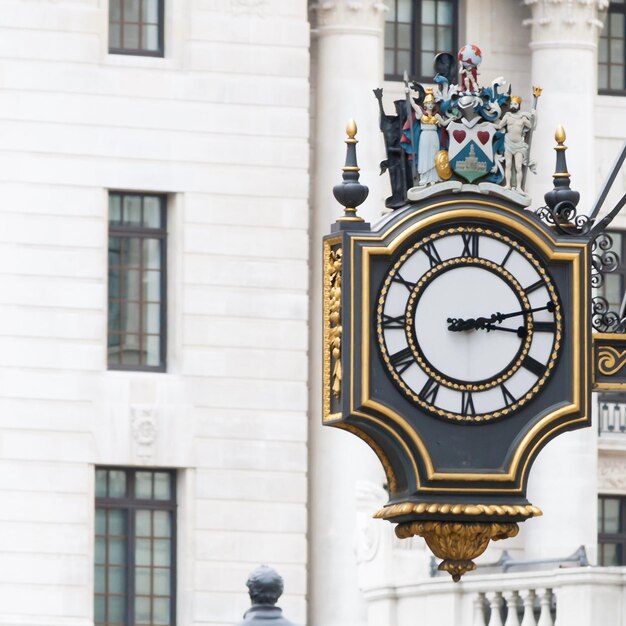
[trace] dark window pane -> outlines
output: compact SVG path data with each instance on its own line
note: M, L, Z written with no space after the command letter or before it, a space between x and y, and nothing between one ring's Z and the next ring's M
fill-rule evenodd
M601 63L608 63L608 41L606 38L602 38L599 40L598 53L598 61Z
M121 360L124 365L138 365L141 363L140 356L141 345L140 343L140 335L125 334L123 341L123 352L121 356Z
M161 342L160 337L156 336L152 336L148 335L145 340L145 364L149 366L157 366L160 361L160 352Z
M135 548L135 561L137 566L149 566L152 564L151 557L151 541L148 539L136 539Z
M137 594L144 595L150 595L152 591L151 590L151 568L147 567L135 567L135 590Z
M136 472L136 497L144 499L151 499L153 496L152 486L152 482L153 472Z
M121 11L121 0L110 0L109 5L109 9L110 21L114 22L118 22L122 20Z
M126 513L122 510L109 510L108 515L108 534L121 536L126 535Z
M97 537L95 541L95 563L98 565L104 565L106 562L106 539L101 537Z
M127 22L138 22L139 18L140 0L123 0L124 4L124 20Z
M108 596L108 619L109 623L123 623L125 619L125 598L122 596Z
M144 332L151 334L158 334L160 329L160 304L146 304L144 307Z
M118 237L110 237L109 240L108 251L109 249L109 266L114 267L119 266L121 262L122 246L122 240Z
M411 26L408 24L398 24L397 30L398 36L398 47L410 50L411 44Z
M422 40L421 41L421 49L424 50L432 51L436 49L435 42L435 27L431 26L423 25L421 31ZM432 59L429 60L429 65L432 66Z
M97 593L105 593L106 589L105 568L99 565L94 568L94 591Z
M141 275L139 270L128 270L124 276L124 298L133 301L139 301L141 298L140 281Z
M135 601L135 615L137 624L151 624L151 604L149 598L141 597L137 597Z
M440 25L453 25L453 7L452 2L440 0L437 4L437 23Z
M121 48L121 29L120 24L112 23L109 26L109 48Z
M165 596L169 596L171 589L171 574L169 569L153 569L153 593L156 595Z
M608 82L608 66L604 65L600 65L598 69L599 89L606 89L609 87Z
M96 473L95 491L96 497L102 497L106 496L107 490L107 470L97 470Z
M155 566L165 567L170 566L171 558L170 559L171 544L169 539L155 539L153 542L154 549L153 556L153 562Z
M97 509L95 519L95 530L97 535L102 535L106 534L106 510L102 509ZM96 491L96 496L101 496L106 494L106 492L100 492Z
M108 473L108 497L124 497L126 494L126 475L124 471L114 470L110 470Z
M157 25L143 25L142 40L142 47L144 50L155 51L159 50L159 44L158 37L159 31Z
M140 325L141 321L140 316L140 306L138 303L128 302L124 304L124 330L128 333L139 333L141 330ZM134 347L139 347L139 342ZM127 342L131 348L130 342Z
M144 264L146 269L160 269L161 265L161 241L157 239L144 239Z
M138 511L136 515L136 535L139 537L150 537L152 534L151 511Z
M410 72L411 64L411 53L407 51L398 51L397 56L397 65L396 69L398 73L402 74L405 70Z
M412 0L398 0L397 11L397 21L400 22L410 23L412 20Z
M396 72L394 62L394 52L389 50L385 50L384 56L385 74L395 74Z
M161 219L161 203L160 198L152 196L146 196L144 199L144 203L143 208L144 214L143 218L145 227L154 228L162 228Z
M124 238L122 241L122 251L124 264L132 268L139 268L141 259L141 240L138 238Z
M396 24L388 22L385 25L385 36L384 34L386 48L394 48L396 45Z
M94 596L94 618L97 623L104 623L106 619L106 602L105 597L101 596Z
M131 195L125 195L123 202L123 221L125 225L132 226L141 226L141 196Z
M126 561L125 545L126 543L124 539L110 538L108 542L108 563L113 564L124 564Z
M171 530L170 515L168 511L153 511L153 533L155 537L163 537L167 538L171 537Z
M126 571L124 567L108 567L108 593L124 594L126 587Z
M161 295L161 273L158 271L146 271L143 278L144 282L143 287L144 287L143 298L145 301L152 302L159 302Z
M436 4L435 0L423 0L421 3L421 10L422 24L436 24Z
M159 4L158 0L143 0L143 19L145 23L150 23L154 24L158 23L159 19L158 10Z
M165 500L172 498L171 487L171 475L167 473L163 472L156 472L154 475L154 495L155 499Z
M169 599L165 598L155 598L153 602L153 623L156 625L166 625L170 623L169 617L170 611L170 603Z
M609 80L611 88L617 90L624 90L624 67L622 66L611 65L610 67Z
M609 16L609 22L610 26L609 28L610 36L616 38L624 38L624 14L620 13L611 13Z
M620 514L620 500L616 498L604 498L604 533L617 533L621 531Z

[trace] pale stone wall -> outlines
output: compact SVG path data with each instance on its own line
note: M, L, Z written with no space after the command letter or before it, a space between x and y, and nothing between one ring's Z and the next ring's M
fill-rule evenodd
M306 564L308 189L309 26L305 0L166 0L166 57L162 59L107 54L108 3L102 0L3 1L0 16L0 468L0 624L85 626L92 623L94 464L179 467L178 624L230 624L249 606L244 580L259 563L273 564L285 577L286 593L281 603L290 618L305 623ZM107 372L106 368L107 189L169 192L168 221L168 374ZM141 422L149 436L135 434Z

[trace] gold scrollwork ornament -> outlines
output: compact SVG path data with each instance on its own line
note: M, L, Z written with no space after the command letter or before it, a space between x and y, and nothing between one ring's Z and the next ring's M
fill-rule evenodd
M338 248L330 251L328 262L327 274L329 282L329 318L327 322L329 326L329 345L330 355L334 363L332 374L332 391L336 398L339 398L341 393L342 374L341 363L341 339L342 335L341 316L341 280L342 258L342 249Z
M620 350L612 346L600 346L598 354L598 369L599 373L605 376L613 376L623 368L626 364L626 349Z
M422 536L430 549L438 558L443 559L438 569L449 573L454 581L458 582L463 574L475 570L477 566L472 559L477 558L486 550L490 540L499 540L516 536L520 530L516 523L454 522L428 521L426 522L410 522L398 524L395 531L398 538L406 538L416 535Z

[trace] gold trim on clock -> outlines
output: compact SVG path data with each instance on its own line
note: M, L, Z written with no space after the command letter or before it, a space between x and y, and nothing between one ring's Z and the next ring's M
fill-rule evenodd
M444 229L428 235L412 246L396 261L386 277L377 304L377 336L379 348L388 371L394 380L411 400L426 410L439 416L456 421L467 421L478 422L496 419L512 413L524 405L536 395L551 374L559 354L562 335L562 317L559 299L553 284L545 269L534 256L516 241L506 235L488 228L464 226ZM507 245L517 250L535 269L542 279L554 305L555 332L550 357L542 375L526 393L514 403L494 412L469 416L444 410L425 401L407 385L392 365L385 342L382 322L385 299L394 277L407 260L411 256L425 245L445 237L472 233L500 240ZM422 288L435 275L454 266L476 265L486 267L500 275L517 294L525 309L531 308L526 294L519 282L503 267L487 259L467 257L459 257L445 260L433 267L422 276L412 291L407 304L406 313L406 334L408 344L419 367L431 378L449 388L461 391L482 391L495 387L510 378L521 366L530 349L532 341L532 318L526 322L528 329L522 349L514 362L505 373L481 384L459 384L448 380L432 370L415 345L411 334L413 305Z
M451 219L484 219L506 227L528 239L551 261L571 262L572 271L570 285L572 293L572 319L568 331L577 334L581 330L588 335L586 344L590 346L589 313L589 250L586 242L558 242L552 233L538 225L535 218L531 218L520 211L491 201L463 198L428 205L409 213L380 235L351 237L350 252L353 266L357 243L378 243L395 231L402 228L405 222L422 213L430 212L434 209L464 203L465 207L452 209L429 215L399 233L387 246L375 248L363 247L363 287L361 295L362 324L361 347L363 365L361 379L361 406L383 416L404 432L417 447L426 470L426 478L433 482L473 482L477 481L514 483L516 485L478 489L471 487L429 487L422 484L416 472L416 487L424 492L430 491L454 493L462 493L466 491L492 493L521 493L530 464L539 449L558 432L579 423L590 422L587 413L563 423L559 420L588 406L590 389L583 385L577 364L583 360L583 379L588 379L590 367L590 349L581 354L581 345L576 341L572 343L571 360L573 379L573 401L546 415L529 430L516 447L509 465L499 474L444 472L436 471L424 443L419 436L398 413L369 398L369 332L370 290L369 255L390 255L409 237L415 232ZM354 407L355 397L350 395L350 413L383 426L402 448L407 448L404 439L384 421ZM350 295L353 317L355 293L353 284ZM354 389L354 362L351 362L351 388ZM582 275L583 289L579 289L583 269L587 271ZM558 248L575 249L579 251L563 251ZM499 209L507 215L488 210ZM354 345L350 357L354 360Z

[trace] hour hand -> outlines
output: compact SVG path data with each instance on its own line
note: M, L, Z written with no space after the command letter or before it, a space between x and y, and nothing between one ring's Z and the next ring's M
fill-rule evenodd
M479 317L477 318L470 318L466 319L460 318L448 318L447 321L449 325L447 330L454 331L461 331L487 328L492 322L491 318Z

